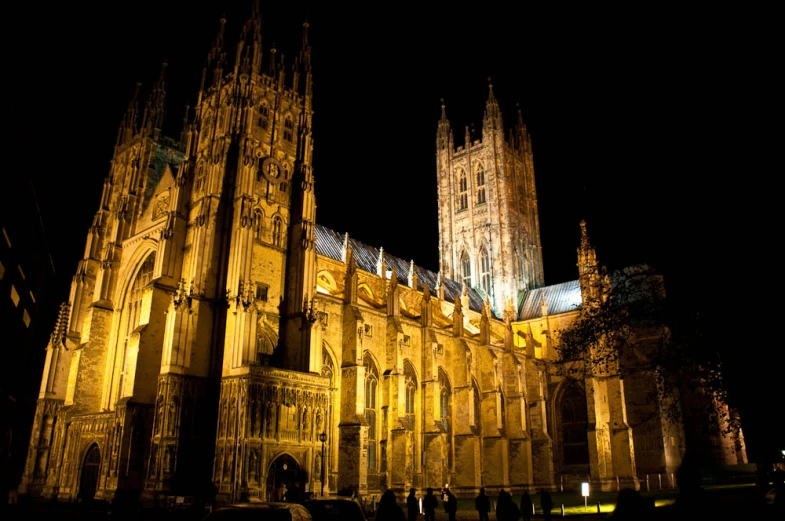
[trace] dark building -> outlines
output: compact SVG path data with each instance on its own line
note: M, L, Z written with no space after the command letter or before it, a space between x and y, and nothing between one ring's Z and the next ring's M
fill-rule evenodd
M47 335L51 328L56 310L48 297L54 280L54 268L47 241L34 186L28 179L5 183L0 208L0 327L3 333L1 339L3 361L0 365L0 431L3 437L0 452L4 498L19 485L24 465L32 423Z

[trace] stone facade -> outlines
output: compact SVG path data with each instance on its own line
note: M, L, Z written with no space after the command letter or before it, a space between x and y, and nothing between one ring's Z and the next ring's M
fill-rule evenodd
M672 472L683 450L679 426L653 420L638 434L628 416L643 417L644 404L629 405L625 382L611 375L580 382L553 373L553 334L580 314L580 307L559 305L595 290L598 283L582 275L579 282L544 288L531 144L519 113L517 129L505 140L501 116L491 88L481 139L456 148L444 110L437 130L441 273L433 273L316 224L312 154L312 86L307 23L293 73L287 76L272 50L263 73L259 13L254 12L242 33L234 62L225 61L223 28L209 57L195 112L177 141L161 136L165 81L164 70L145 105L134 98L120 127L114 157L65 309L49 343L23 484L24 492L66 501L85 496L112 499L124 494L155 500L161 496L199 494L212 487L221 499L275 498L283 483L302 492L335 492L350 488L377 497L383 490L450 486L458 496L473 496L482 485L489 491L550 488L589 479L602 489L638 483L636 441L655 440L645 453L646 472ZM597 263L584 231L579 258L580 273Z

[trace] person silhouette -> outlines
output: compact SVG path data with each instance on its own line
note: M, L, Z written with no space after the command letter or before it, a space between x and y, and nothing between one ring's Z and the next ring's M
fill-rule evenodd
M387 489L382 495L376 509L375 518L378 521L407 521L403 510L398 503L394 491L391 489Z
M435 521L435 511L438 506L438 499L433 493L433 488L428 487L426 490L426 493L423 499L423 508L425 521Z
M489 496L486 495L484 487L481 487L479 493L475 499L475 507L478 512L479 516L479 521L489 521L489 513L491 509L490 500Z
M654 517L654 504L649 500L645 498L636 490L629 488L625 488L618 492L616 506L609 518L615 521L653 521Z
M540 494L540 504L543 511L543 518L547 521L551 521L552 517L551 511L553 507L553 502L550 494L546 489L541 489Z
M518 505L513 501L510 493L502 489L499 493L497 506L496 507L496 517L497 521L517 521L520 516L520 511Z
M530 521L532 517L533 513L533 503L530 495L528 491L524 491L522 494L520 504L520 509L523 521Z
M419 503L416 497L415 492L415 488L410 488L409 493L406 500L408 519L408 521L415 521L419 513Z
M448 515L448 521L456 521L457 507L457 498L451 491L447 486L444 490L445 495L444 504L445 510Z

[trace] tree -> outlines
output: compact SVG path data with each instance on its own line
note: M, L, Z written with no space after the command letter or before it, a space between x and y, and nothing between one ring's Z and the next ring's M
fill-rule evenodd
M649 266L643 265L626 268L608 275L605 269L588 265L581 274L582 306L578 318L567 326L554 332L554 348L558 356L551 363L551 371L557 375L579 379L616 376L639 383L646 378L647 400L657 407L648 407L651 417L638 419L642 422L660 414L677 425L685 421L685 414L694 419L700 416L704 424L718 425L722 435L738 432L740 427L738 414L727 406L728 396L722 378L720 359L713 344L708 342L704 323L699 315L689 315L667 299L664 278Z

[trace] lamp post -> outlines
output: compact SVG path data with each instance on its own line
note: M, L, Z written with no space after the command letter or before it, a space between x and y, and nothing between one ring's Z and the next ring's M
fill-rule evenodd
M325 450L325 443L327 439L326 432L322 432L319 436L319 441L320 439L322 445L321 456L321 474L320 478L321 482L321 495L324 496L325 476L325 464L324 460Z

